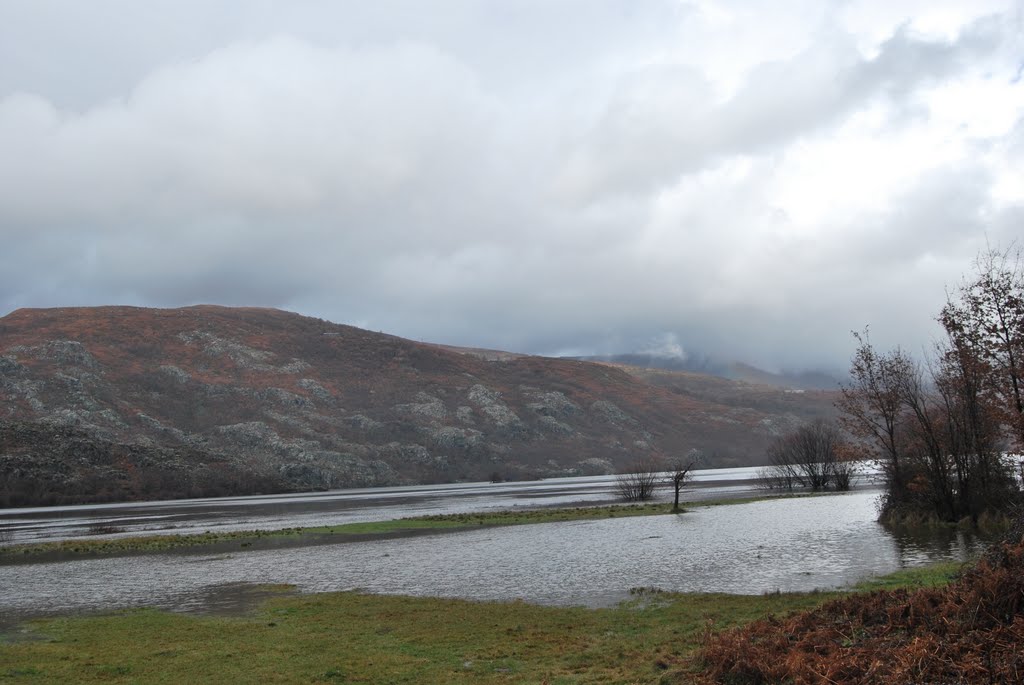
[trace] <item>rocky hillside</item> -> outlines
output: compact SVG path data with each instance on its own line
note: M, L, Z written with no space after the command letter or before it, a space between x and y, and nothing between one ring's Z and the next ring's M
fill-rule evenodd
M522 478L611 472L642 456L671 457L697 447L721 466L757 462L769 438L831 408L828 394L801 394L688 374L639 370L615 365L458 349L419 343L276 310L201 306L169 310L117 307L19 310L0 319L0 505L50 501L200 495L493 478Z

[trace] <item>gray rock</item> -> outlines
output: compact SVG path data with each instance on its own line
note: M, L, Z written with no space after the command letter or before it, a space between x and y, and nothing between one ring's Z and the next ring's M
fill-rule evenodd
M480 384L474 384L467 392L467 396L471 402L479 406L486 406L494 404L501 403L500 396L495 392Z
M534 392L530 394L534 400L526 405L529 409L542 416L561 418L577 416L582 413L581 408L566 397L562 392L556 391L549 392Z
M204 354L214 357L227 356L240 368L257 371L287 374L297 374L310 368L309 364L301 360L293 359L281 364L272 363L277 355L268 351L255 349L236 341L224 339L205 331L193 331L179 334L178 338L187 344L200 346Z
M630 416L613 403L605 400L598 400L591 405L591 409L607 420L619 424L636 424L635 419Z
M315 405L313 401L308 398L288 391L280 388L270 387L259 391L255 394L260 400L274 402L282 407L305 410L311 410L315 409Z
M148 429L157 431L163 435L168 436L183 444L192 445L200 444L205 441L197 436L192 436L174 427L167 426L158 420L143 413L138 413L137 417Z
M280 437L268 424L261 422L248 422L216 427L216 432L233 442L246 447L266 447L280 441Z
M542 429L549 433L567 436L573 435L575 431L571 426L559 421L552 416L543 415L539 418L538 422Z
M434 430L430 432L430 438L433 444L444 450L453 451L468 451L480 449L484 445L483 435L480 431L449 426L445 426Z
M442 400L427 393L423 392L418 392L413 403L396 405L394 410L400 413L410 414L423 417L434 420L444 420L448 414L447 410Z
M481 413L500 427L506 429L506 433L518 434L525 433L525 429L520 418L502 401L497 393L477 383L470 388L467 394L470 401L477 405Z
M23 377L27 373L27 368L18 362L15 357L7 356L0 356L0 379L10 379Z
M384 429L384 424L378 421L372 419L361 414L355 414L341 419L344 424L358 429L365 432L375 432Z
M32 347L18 346L10 348L10 352L29 354L40 360L52 360L63 366L75 366L93 369L99 366L97 362L81 342L68 340L50 340L42 345Z
M170 365L160 365L159 371L179 383L184 384L191 380L191 375L185 371L176 366Z
M297 385L308 391L318 400L327 403L333 403L334 399L333 395L327 389L314 379L308 378L303 378L297 381Z

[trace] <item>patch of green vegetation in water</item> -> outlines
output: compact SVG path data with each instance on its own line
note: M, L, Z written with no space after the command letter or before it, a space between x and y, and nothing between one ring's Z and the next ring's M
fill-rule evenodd
M741 504L789 496L768 496L681 503L679 511L673 511L671 505L663 502L582 507L507 510L477 513L433 515L369 522L351 523L317 527L170 535L156 535L101 539L80 539L43 543L0 546L0 560L45 555L66 557L160 552L178 549L235 543L244 548L273 539L322 539L326 536L344 536L355 539L365 536L397 535L471 528L604 519L620 517L684 514L688 508Z

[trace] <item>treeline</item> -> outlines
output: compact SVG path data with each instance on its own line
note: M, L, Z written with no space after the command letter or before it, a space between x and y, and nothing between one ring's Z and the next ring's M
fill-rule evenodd
M0 507L36 506L245 495L289 491L294 489L277 474L262 474L248 471L221 456L193 449L176 449L115 443L98 438L78 429L30 422L2 421L0 425Z
M858 345L851 364L851 381L843 390L839 406L844 426L856 438L865 455L876 460L883 472L886 486L880 519L891 522L937 519L951 522L1010 513L1021 504L1020 461L1024 435L1024 282L1020 252L987 251L977 258L975 276L953 291L937 318L945 333L925 361L918 361L900 348L881 352L872 345L867 332L855 335Z
M80 470L69 478L31 477L0 474L0 508L28 506L49 506L137 501L239 496L292 491L281 479L258 474L242 473L225 468L205 468L189 471L174 470L155 467L142 467L134 470L130 477L87 469Z

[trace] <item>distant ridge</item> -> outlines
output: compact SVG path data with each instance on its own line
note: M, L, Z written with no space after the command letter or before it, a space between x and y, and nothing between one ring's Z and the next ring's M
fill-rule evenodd
M774 373L740 362L720 362L707 357L694 356L682 357L640 353L568 357L576 360L607 362L645 368L706 374L728 379L800 390L838 390L841 382L836 375L822 371L782 372Z

